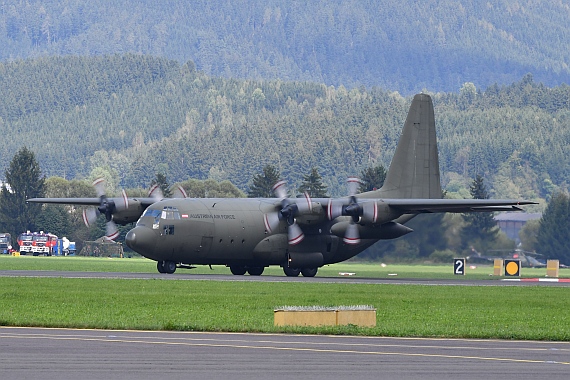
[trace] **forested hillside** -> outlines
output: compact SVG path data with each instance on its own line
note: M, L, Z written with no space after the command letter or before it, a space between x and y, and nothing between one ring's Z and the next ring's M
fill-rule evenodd
M538 81L553 87L570 80L570 28L570 6L567 1L502 0L492 1L442 0L365 1L361 0L325 1L258 0L180 1L125 0L120 2L68 0L5 0L0 3L0 60L56 55L75 55L88 56L128 52L163 57L183 63L192 60L198 69L212 76L258 79L304 80L349 88L378 86L407 95L423 90L457 92L464 82L473 82L479 89L494 84L507 84L517 81L528 72Z
M378 163L388 166L412 98L378 89L331 87L310 82L237 80L209 76L197 70L191 62L184 64L165 59L128 54L110 56L41 58L0 64L0 130L4 143L0 145L1 174L19 147L26 146L35 152L44 174L69 178L83 178L98 170L111 171L121 187L147 187L157 172L163 172L171 183L188 179L228 179L245 191L253 177L266 164L275 165L295 189L313 167L317 167L332 196L345 194L344 179ZM449 193L461 193L477 174L484 175L494 197L546 198L558 187L566 187L570 172L570 87L566 85L550 88L538 83L529 74L509 86L491 86L483 92L470 83L464 84L459 93L433 94L439 142L443 184Z

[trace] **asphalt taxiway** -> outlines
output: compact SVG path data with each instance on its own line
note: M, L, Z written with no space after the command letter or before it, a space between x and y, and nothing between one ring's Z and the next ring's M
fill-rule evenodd
M570 371L570 342L505 341L498 340L435 339L267 334L93 330L26 328L0 327L0 367L3 379L125 379L190 379L197 378L220 379L241 379L264 378L279 379L310 378L314 380L327 379L368 379L375 378L398 379L420 378L426 380L499 378L508 380L534 378L567 379Z
M394 278L370 278L348 277L306 277L268 276L270 275L252 276L247 275L241 276L218 274L195 274L188 272L178 272L174 274L117 272L86 272L19 270L0 270L0 277L77 278L89 278L136 279L190 280L240 281L273 282L307 282L332 283L390 284L441 285L466 286L553 286L570 287L570 282L534 281L512 281L490 280L471 280L463 278L453 279L426 279L414 278L410 279L393 277Z

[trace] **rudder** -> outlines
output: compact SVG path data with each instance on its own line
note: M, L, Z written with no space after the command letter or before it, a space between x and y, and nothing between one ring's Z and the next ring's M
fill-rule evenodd
M440 178L434 111L432 100L428 94L416 94L414 98L407 116L406 121L384 183L381 189L373 192L375 197L396 199L397 198L438 199L442 197Z

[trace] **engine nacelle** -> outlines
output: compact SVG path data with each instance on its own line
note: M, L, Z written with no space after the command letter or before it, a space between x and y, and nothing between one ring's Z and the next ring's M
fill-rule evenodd
M112 219L115 223L123 225L137 221L140 217L144 211L140 201L135 198L128 200L128 207L124 209L118 210L115 209L112 215Z

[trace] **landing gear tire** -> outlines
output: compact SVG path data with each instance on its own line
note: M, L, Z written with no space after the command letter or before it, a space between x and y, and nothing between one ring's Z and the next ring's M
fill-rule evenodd
M318 268L304 268L300 270L302 271L301 272L304 277L313 277L317 274Z
M229 266L230 270L233 275L244 275L246 272L246 268L242 266Z
M263 273L264 269L264 267L251 267L247 269L247 272L252 276L259 276Z
M165 261L164 263L165 273L172 274L176 271L176 263L172 261Z
M296 268L283 267L283 270L286 276L293 277L298 277L301 271L300 269Z
M159 273L163 273L172 274L176 271L176 263L172 261L158 261L157 264L157 269Z

